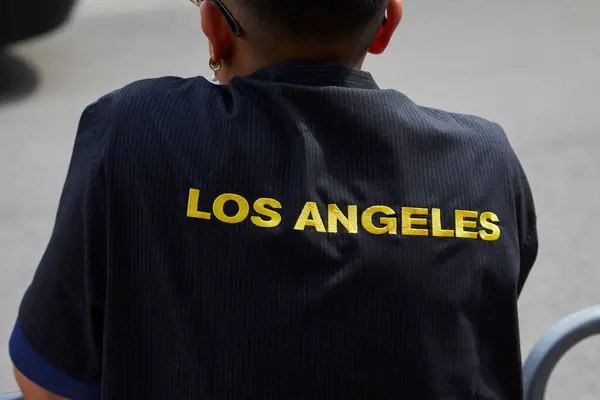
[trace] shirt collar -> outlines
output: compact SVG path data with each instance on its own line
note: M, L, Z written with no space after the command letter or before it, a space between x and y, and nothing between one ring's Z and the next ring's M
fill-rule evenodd
M264 68L250 75L249 78L268 82L275 82L293 84L307 86L334 86L346 88L369 89L380 89L370 73L340 63L324 62L287 62Z

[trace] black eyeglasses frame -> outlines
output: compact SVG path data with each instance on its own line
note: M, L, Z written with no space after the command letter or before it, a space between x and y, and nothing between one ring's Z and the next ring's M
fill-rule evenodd
M207 0L213 2L220 10L228 23L235 37L241 37L243 33L241 26L227 7L223 4L221 0ZM203 0L189 0L198 7Z

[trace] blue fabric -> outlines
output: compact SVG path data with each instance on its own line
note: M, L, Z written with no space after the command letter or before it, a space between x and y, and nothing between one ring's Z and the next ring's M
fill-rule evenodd
M24 337L17 323L12 333L9 344L9 348L10 356L15 367L30 380L47 390L55 394L75 400L85 400L100 399L100 389L99 385L80 382L66 375L57 369L37 354Z

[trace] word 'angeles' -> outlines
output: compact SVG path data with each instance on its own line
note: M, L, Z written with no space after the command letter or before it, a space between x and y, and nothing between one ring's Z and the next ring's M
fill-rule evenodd
M339 224L349 233L354 234L358 233L359 225L367 232L374 235L399 234L406 236L427 236L453 238L480 239L487 241L496 241L500 236L499 219L497 215L491 212L480 213L476 211L462 210L454 210L454 229L443 228L440 208L425 208L401 207L399 216L393 208L382 205L369 206L359 215L358 205L349 205L344 213L337 204L327 204L326 225L316 202L307 202L299 213L293 229L301 231L309 227L320 233L338 233ZM227 193L219 195L213 202L212 213L199 210L200 190L190 188L187 209L187 217L209 220L213 214L222 223L235 224L245 221L250 213L250 204L245 198L237 194ZM256 226L264 228L274 228L281 224L282 216L277 210L282 208L281 203L274 198L259 198L253 204L254 215L249 220ZM226 214L224 209L227 202L234 202L238 211L233 215Z

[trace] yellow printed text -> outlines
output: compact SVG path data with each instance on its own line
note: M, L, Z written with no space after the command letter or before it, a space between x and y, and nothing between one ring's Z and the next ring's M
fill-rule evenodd
M287 229L328 234L358 234L362 231L372 235L394 235L423 237L469 239L473 240L477 239L489 242L496 241L501 237L500 218L494 212L459 209L428 208L424 207L392 207L384 205L361 206L353 204L339 204L331 203L326 205L311 201L305 202L299 210L289 210L284 214L281 202L273 198L265 197L259 198L251 202L240 194L232 193L224 193L217 196L210 202L201 203L201 191L193 188L188 193L187 217L200 220L211 220L213 215L217 221L227 224L240 224L247 220L256 227L269 229L280 226L287 219L292 218Z

